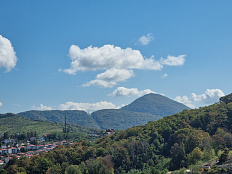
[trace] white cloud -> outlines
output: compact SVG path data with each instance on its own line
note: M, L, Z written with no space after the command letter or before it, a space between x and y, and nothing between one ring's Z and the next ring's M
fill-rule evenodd
M88 86L95 85L106 87L111 87L115 86L118 82L122 82L125 81L130 78L134 75L133 70L119 69L112 68L107 70L103 73L97 75L95 80L93 80L85 84L84 85L84 86Z
M65 104L61 104L60 107L61 110L83 110L87 112L92 112L103 109L113 109L118 108L115 105L110 102L102 101L103 102L93 103L82 103L66 102Z
M155 60L153 55L151 58L144 58L139 50L134 50L131 48L122 49L122 48L112 45L105 45L101 47L94 47L90 46L81 50L77 45L72 45L69 50L69 56L71 59L70 68L63 70L66 73L74 75L79 71L88 71L103 70L107 70L102 73L97 75L95 79L83 85L83 86L87 86L96 85L106 87L111 87L115 86L119 82L125 81L133 76L133 69L156 70L161 70L164 65L171 66L175 66L184 65L185 55L181 55L177 57L172 56L168 56L167 59L162 58L159 60ZM60 68L59 71L62 71Z
M121 49L123 48L112 46L114 45L105 45L102 47L94 47L90 46L84 49L80 49L78 46L74 45L73 44L70 48L69 52L69 56L72 60L70 69L66 69L63 71L69 74L74 74L78 71L85 71L90 70L88 71L98 70L102 70L111 68L124 69L141 69L158 70L162 69L162 65L157 61L152 58L148 59L144 59L142 55L139 50L134 50L131 48Z
M193 105L191 100L186 96L180 97L182 96L178 96L175 98L175 102L176 101L185 105L191 108L196 108L195 105Z
M119 87L115 90L114 90L112 94L109 94L109 96L113 96L117 97L122 96L128 96L126 97L133 96L139 96L139 97L144 95L147 94L151 93L155 93L156 92L152 91L149 89L144 90L140 91L136 88L131 88Z
M6 38L1 35L0 36L0 67L4 67L6 68L6 72L12 71L10 70L15 67L17 62L17 59L16 54L13 47L12 46L11 42Z
M196 105L201 106L207 104L212 104L218 101L220 97L224 96L224 94L222 90L218 89L207 89L205 92L205 93L198 95L194 93L191 94L191 97L183 96L184 97L178 96L175 99L175 100L188 106L191 108L196 108L195 104Z
M139 38L139 43L143 45L147 45L154 39L152 34L151 33L149 34L145 35L147 36L143 35L143 36Z
M161 78L165 78L169 76L168 75L166 72L162 77L161 75Z
M3 105L1 101L0 103L0 107Z
M204 94L198 95L197 95L194 93L191 94L191 96L194 102L195 101L202 101L207 104L210 103L218 101L220 97L224 96L225 94L221 91L223 90L217 89L207 89Z
M49 107L42 104L40 104L40 107L33 106L32 108L36 110L52 110L52 107Z
M167 59L161 58L161 62L163 65L174 66L179 66L183 65L185 61L185 56L187 55L180 55L176 57L172 56L168 56Z

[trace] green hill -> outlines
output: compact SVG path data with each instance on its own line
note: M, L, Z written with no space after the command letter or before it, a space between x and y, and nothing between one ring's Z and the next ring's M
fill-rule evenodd
M163 117L153 115L151 114L141 113L123 110L115 109L103 109L105 110L100 110L92 113L92 115L95 121L100 127L102 129L107 129L112 128L116 130L122 130L127 129L134 126L138 125L142 125L147 123L150 121L154 121L162 118Z
M91 115L86 113L85 111L73 110L68 110L62 111L60 110L42 111L35 110L18 113L20 116L32 119L45 120L49 121L54 122L64 123L64 116L67 115L67 122L87 127L101 129L107 129L111 128L120 130L125 129L138 125L142 125L147 123L150 121L154 121L159 119L165 116L173 114L180 112L185 109L190 109L186 106L161 95L155 94L149 94L135 100L135 101L128 105L120 109L110 109L100 110L92 113Z
M54 122L64 123L64 119L66 114L67 123L72 123L83 126L92 128L96 128L98 129L100 128L95 122L91 115L87 114L85 111L73 110L67 110L63 111L59 110L51 110L47 111L31 110L33 111L29 111L18 113L20 116L32 119L45 120L49 121Z
M0 134L7 132L10 134L19 133L25 132L36 131L38 135L44 135L47 133L58 132L62 132L64 127L64 124L60 123L56 123L47 121L39 120L34 120L27 118L22 117L18 115L10 113L6 113L8 114L0 114ZM74 125L70 125L69 123L69 127L73 132L88 133L93 133L97 130L94 129L86 128L82 126Z
M178 171L174 173L185 173L185 168L189 168L195 171L191 173L217 174L232 173L232 164L229 152L232 147L232 95L228 95L220 99L220 102L214 104L206 107L202 107L198 109L186 110L173 115L168 116L156 121L151 121L145 125L137 126L124 130L118 131L114 134L100 138L94 144L84 141L77 143L72 146L60 146L47 153L43 153L35 157L11 161L5 168L8 172L15 168L16 171L25 170L29 173L41 173L41 166L43 166L43 173L51 173L54 171L67 171L75 168L80 173L85 173L126 174L157 174L166 174L168 171L183 168L180 172ZM207 168L204 164L212 164L211 168Z
M171 115L182 111L185 109L191 109L186 106L182 104L168 98L164 96L157 94L149 93L151 94L144 95L144 96L137 99L130 104L125 106L120 109L129 111L146 113L155 115L164 116Z

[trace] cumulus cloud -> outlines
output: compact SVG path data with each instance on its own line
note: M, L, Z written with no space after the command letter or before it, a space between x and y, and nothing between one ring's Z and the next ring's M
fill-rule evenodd
M0 67L4 67L6 68L6 72L12 71L10 70L15 67L17 62L17 59L16 54L13 47L12 46L11 41L6 38L1 35L0 36Z
M218 101L220 97L224 96L224 94L222 90L218 89L207 89L205 92L205 93L198 95L194 93L191 94L191 97L183 96L184 97L178 96L175 99L175 100L188 106L191 108L196 108L195 104L196 105L200 106L201 105L212 104Z
M176 57L172 56L168 56L167 59L161 58L161 62L163 65L174 66L179 66L183 65L185 61L185 56L187 55L180 55Z
M60 107L61 110L83 110L87 112L92 112L103 109L113 109L118 108L115 105L110 102L102 101L103 102L93 103L82 103L66 102L65 104L61 104Z
M149 34L145 35L147 36L143 35L143 36L139 38L139 43L143 45L147 45L154 39L152 34L151 33Z
M193 101L202 101L206 103L207 104L218 101L220 97L224 96L225 94L221 91L223 90L217 89L207 89L204 94L198 95L194 93L191 94L191 97Z
M52 107L49 107L42 104L41 103L39 107L33 106L32 108L36 110L52 110Z
M129 97L132 96L139 96L139 97L144 95L147 94L151 93L155 93L155 92L149 89L144 90L140 91L136 88L131 88L119 87L115 90L114 90L112 94L109 94L109 96L116 96L114 97L125 96Z
M146 59L145 60L139 50L134 50L130 48L123 49L119 47L111 45L103 45L105 46L99 48L90 46L84 49L80 49L78 46L74 45L73 44L70 48L69 52L69 56L72 60L70 69L66 69L63 71L69 74L74 74L78 71L83 71L90 70L88 71L97 70L102 70L111 68L124 69L141 69L158 70L162 69L162 65L157 61L152 58Z
M133 76L134 74L132 70L121 69L117 69L114 68L106 70L104 73L102 73L97 75L95 80L93 80L83 85L83 86L87 86L96 85L106 87L111 87L115 86L118 82L122 82L125 81Z
M3 105L1 101L0 103L0 107Z
M175 98L175 102L176 101L185 105L189 107L190 108L196 108L196 107L193 103L192 105L192 101L186 96L184 96L180 97L182 96L178 96Z
M181 55L177 57L172 56L168 56L167 59L162 58L159 60L155 60L153 55L151 58L144 58L139 50L134 50L131 48L122 49L122 48L112 45L105 45L101 47L94 47L90 46L86 48L82 49L75 45L72 45L69 50L69 56L71 60L70 67L71 68L62 70L66 73L74 75L79 71L86 71L105 70L105 72L97 75L95 79L83 85L83 86L87 86L96 85L106 87L112 87L118 83L125 81L133 76L133 69L154 70L161 70L164 65L171 66L175 66L184 65L185 55ZM61 69L58 70L61 71Z

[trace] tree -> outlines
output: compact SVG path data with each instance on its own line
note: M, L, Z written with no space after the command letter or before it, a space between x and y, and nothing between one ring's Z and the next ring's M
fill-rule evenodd
M228 159L229 153L230 150L227 148L225 148L219 159L219 163L223 163L224 162Z
M66 174L82 174L82 172L80 170L78 165L70 165L70 166L66 168L65 173Z
M61 174L62 170L60 165L58 164L56 165L54 165L47 170L46 174Z
M203 153L199 147L196 147L188 156L188 160L190 163L191 164L195 164L203 158Z

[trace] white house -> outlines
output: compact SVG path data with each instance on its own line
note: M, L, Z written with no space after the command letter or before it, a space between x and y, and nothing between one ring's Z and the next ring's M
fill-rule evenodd
M8 149L8 153L11 154L16 154L17 152L17 148L16 147L12 147Z

